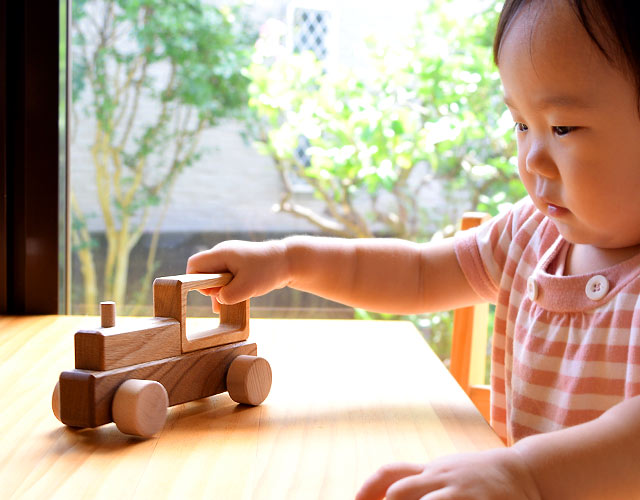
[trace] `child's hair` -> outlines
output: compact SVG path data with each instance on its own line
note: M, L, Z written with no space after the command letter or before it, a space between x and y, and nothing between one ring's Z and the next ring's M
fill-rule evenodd
M630 76L635 80L640 100L640 30L638 26L640 7L638 0L565 0L570 4L580 22L591 39L608 61L629 72ZM502 41L511 23L523 6L530 5L535 1L549 1L547 0L506 0L498 22L493 48L493 54L494 60L497 66Z

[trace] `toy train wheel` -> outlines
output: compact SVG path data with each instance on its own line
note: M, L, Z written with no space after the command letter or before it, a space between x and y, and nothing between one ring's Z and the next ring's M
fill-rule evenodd
M60 409L60 385L59 380L55 386L52 396L52 409L55 416L61 422Z
M142 437L150 437L159 432L163 427L167 418L168 398L167 392L162 384L156 381L131 379L122 383L118 388L114 396L112 404L112 417L118 429L124 433Z
M270 365L264 358L247 355L240 355L233 360L229 368L226 381L228 392L233 401L238 403L256 406L262 403L266 398L270 391L272 380L272 373Z

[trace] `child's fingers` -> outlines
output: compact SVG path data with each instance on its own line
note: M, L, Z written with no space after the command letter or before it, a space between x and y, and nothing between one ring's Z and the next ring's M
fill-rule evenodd
M219 256L210 249L193 255L187 260L186 274L192 274L226 272L228 271L227 266ZM206 296L214 297L218 295L220 287L213 287L215 288L199 289L198 292Z
M363 484L356 496L356 500L382 500L386 495L388 489L395 483L403 478L421 473L424 469L424 465L407 463L393 463L382 467Z
M251 281L244 280L242 272L234 276L228 284L221 288L217 296L217 300L222 304L227 304L229 305L238 303L256 296L255 292L251 285Z
M271 291L279 282L274 283L276 273L269 264L273 261L277 263L282 260L281 255L274 250L274 246L268 243L243 242L239 241L229 241L218 244L212 249L197 253L190 257L187 263L187 273L209 273L230 272L233 276L230 282L220 289L217 293L218 302L229 305L238 303Z
M218 298L213 296L211 297L212 309L213 313L218 314L220 313L220 304L217 299Z
M221 287L211 287L213 288L198 289L198 293L199 292L203 295L212 297L216 297L220 291Z
M228 271L224 256L219 252L213 252L214 248L194 254L187 261L186 274L211 273L225 272Z
M442 494L447 493L447 486L443 479L439 477L426 476L425 474L415 474L400 479L395 482L386 490L386 500L426 499L435 500L442 497ZM452 498L449 494L443 498Z

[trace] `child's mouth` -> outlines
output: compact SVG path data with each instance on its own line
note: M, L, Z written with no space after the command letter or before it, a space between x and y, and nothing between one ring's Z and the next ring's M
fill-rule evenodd
M554 204L548 203L547 206L547 211L549 216L557 218L560 217L567 215L569 212L569 210L563 207Z

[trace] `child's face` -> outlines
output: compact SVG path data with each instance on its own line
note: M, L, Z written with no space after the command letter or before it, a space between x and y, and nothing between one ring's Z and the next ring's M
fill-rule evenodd
M536 207L554 221L562 235L571 242L609 249L630 247L640 244L640 119L638 113L638 94L631 79L609 63L591 40L565 0L534 1L531 8L523 7L504 38L499 56L499 66L507 103L515 121L518 146L518 165L521 178Z

